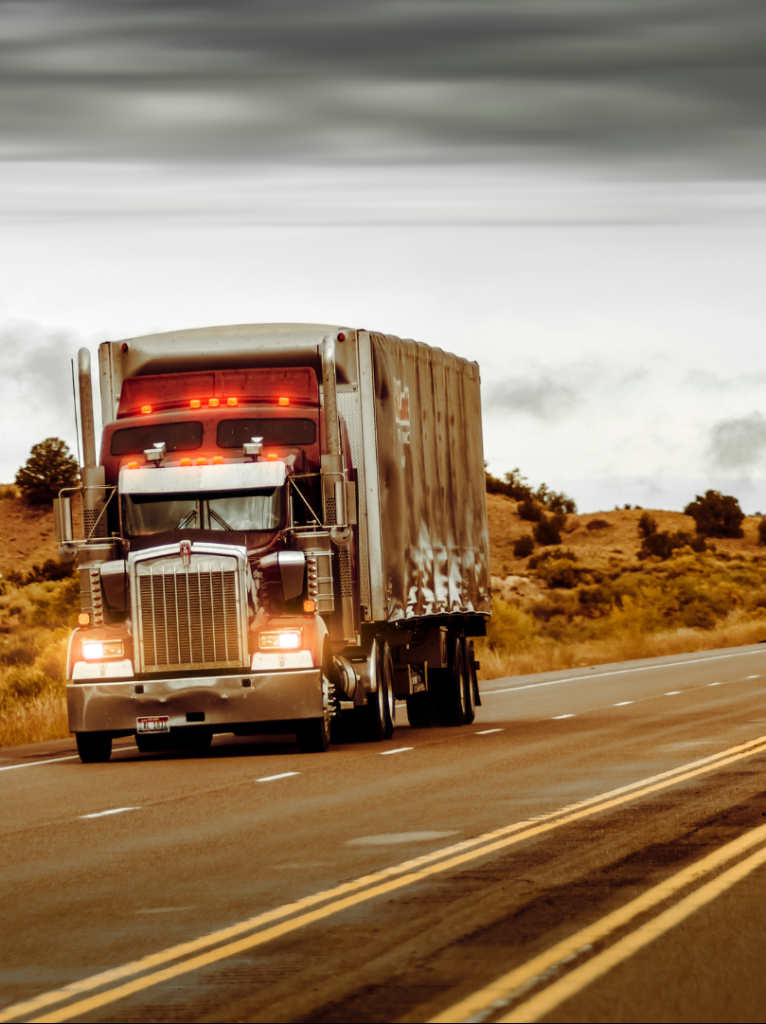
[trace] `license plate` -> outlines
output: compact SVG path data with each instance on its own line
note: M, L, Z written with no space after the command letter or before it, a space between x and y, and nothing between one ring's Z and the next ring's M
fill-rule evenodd
M169 717L149 717L147 718L137 718L136 733L170 733Z

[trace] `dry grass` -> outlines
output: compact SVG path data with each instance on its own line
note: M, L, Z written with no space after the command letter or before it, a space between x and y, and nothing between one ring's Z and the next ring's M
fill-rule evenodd
M491 648L483 641L478 642L478 655L481 663L479 678L484 680L598 665L647 658L651 658L766 642L766 620L736 621L737 615L712 630L682 628L672 631L633 636L617 635L606 639L564 643L542 641L525 650L502 647Z
M17 702L0 714L0 746L12 746L68 737L70 734L68 724L66 701L64 694L53 693Z

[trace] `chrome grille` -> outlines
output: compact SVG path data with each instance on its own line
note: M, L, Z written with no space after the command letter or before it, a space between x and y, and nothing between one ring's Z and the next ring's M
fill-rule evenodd
M147 571L143 569L138 576L138 594L142 664L144 671L208 668L232 668L243 666L243 649L238 574L235 570L191 568L187 570L160 564Z

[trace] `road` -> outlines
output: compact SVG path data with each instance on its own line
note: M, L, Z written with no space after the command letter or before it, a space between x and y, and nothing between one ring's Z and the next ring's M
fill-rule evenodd
M0 1021L47 1021L761 1021L766 1003L766 784L766 644L485 683L475 724L459 729L411 730L403 706L394 739L383 744L339 744L325 754L301 755L290 739L251 741L220 736L207 756L141 753L124 739L107 765L81 765L70 740L0 751L2 886Z

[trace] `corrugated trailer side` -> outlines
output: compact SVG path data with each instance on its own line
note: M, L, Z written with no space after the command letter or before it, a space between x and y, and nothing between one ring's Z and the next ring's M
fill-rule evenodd
M490 613L490 574L480 400L479 365L421 343L373 333L370 338L373 375L378 495L380 514L380 559L370 559L370 574L380 573L378 592L382 591L384 620L390 622L435 616L475 616L478 624Z

